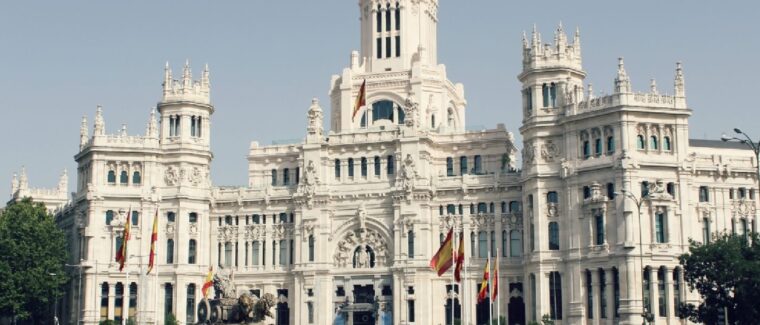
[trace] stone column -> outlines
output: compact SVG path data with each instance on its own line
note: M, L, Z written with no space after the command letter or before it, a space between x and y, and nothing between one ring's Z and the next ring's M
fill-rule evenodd
M657 268L651 266L649 270L649 276L650 282L649 280L650 295L651 299L650 300L650 308L649 313L655 316L657 320L659 312L658 308L659 302L659 297L657 273Z
M108 293L108 319L114 319L115 313L115 283L108 283L109 290Z
M614 283L614 273L612 268L607 268L609 269L605 269L605 296L607 307L606 305L607 324L614 324L615 314L615 299L614 290L615 292Z
M665 266L664 269L663 279L665 287L666 317L670 318L674 318L676 314L677 306L674 306L674 300L673 298L675 293L674 291L672 277L673 268Z
M598 269L590 270L592 277L592 309L593 319L590 323L597 325L601 324L601 303L600 280L600 273Z

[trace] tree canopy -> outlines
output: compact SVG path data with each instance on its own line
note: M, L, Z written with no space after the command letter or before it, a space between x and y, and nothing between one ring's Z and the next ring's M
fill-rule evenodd
M0 314L14 315L21 320L28 320L34 323L50 323L52 319L53 301L61 296L63 284L67 281L64 269L67 253L65 235L56 225L53 218L42 204L33 202L28 197L20 201L11 203L0 214L0 280Z
M760 243L757 233L742 235L732 235L724 233L713 237L712 243L704 244L690 240L690 252L680 256L680 262L684 268L684 278L690 289L698 292L702 299L699 305L685 304L681 306L680 312L694 322L709 324L716 324L724 318L724 313L727 311L730 324L756 324L760 316L760 253Z

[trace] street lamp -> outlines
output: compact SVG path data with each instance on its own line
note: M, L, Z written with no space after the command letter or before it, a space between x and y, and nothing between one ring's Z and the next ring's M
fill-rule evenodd
M83 267L82 263L83 261L84 260L80 259L80 264L76 265L65 264L65 267L71 267L78 268L79 270L79 279L78 288L76 314L77 323L80 323L82 314L81 311L81 302L82 298L81 294L82 286L82 273Z
M58 298L56 297L54 297L54 325L58 325L59 323L57 315L57 306ZM48 273L50 276L55 277L58 275L55 273Z
M644 253L643 249L643 245L642 224L641 219L642 217L641 208L645 200L649 198L649 194L648 192L640 198L637 197L632 193L622 188L620 192L614 192L615 195L622 195L634 201L636 205L638 214L639 234L640 258L641 269L642 299L642 304L643 310L641 315L643 319L643 324L646 324L648 322L652 322L654 315L650 313L648 309L644 304L643 286L644 284L644 273L646 269L644 266L643 257Z
M756 142L752 141L750 137L744 132L738 128L734 128L733 130L736 134L744 137L744 139L738 138L735 136L729 136L724 133L721 137L722 142L726 142L733 141L745 144L746 145L753 150L756 159L758 159L758 168L756 171L757 175L757 179L760 183L760 141Z

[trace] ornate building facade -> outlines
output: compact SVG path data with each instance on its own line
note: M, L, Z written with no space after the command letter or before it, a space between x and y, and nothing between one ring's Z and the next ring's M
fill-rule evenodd
M352 324L452 324L452 317L464 324L485 324L489 305L475 302L485 260L500 256L499 309L509 324L524 324L548 315L560 324L640 324L644 307L660 322L683 324L676 314L677 303L699 299L685 287L677 257L688 249L688 238L706 242L717 230L744 233L756 230L757 161L751 149L714 141L690 140L683 68L677 63L671 96L653 82L645 93L634 90L621 58L611 95L598 96L584 81L580 32L568 37L560 24L551 44L545 44L536 30L522 41L521 103L522 165L517 165L518 150L513 135L500 124L491 130L465 130L466 104L463 85L450 82L437 58L438 0L360 0L361 50L351 53L349 66L330 80L330 122L325 124L322 104L312 99L304 141L297 144L263 146L252 141L248 155L248 187L214 187L210 179L212 106L208 67L195 81L188 64L176 80L167 63L161 99L149 119L144 136L129 136L124 126L118 134L106 134L102 108L97 109L91 134L86 118L82 120L76 189L69 203L49 201L70 243L72 279L60 306L63 322L95 324L100 320L133 317L144 323L161 323L169 312L184 324L195 323L202 282L210 266L234 277L238 292L271 293L278 297L272 324ZM427 265L450 228L462 234L467 255L464 282L453 285L450 274L439 278ZM145 275L153 217L157 212L159 222L157 274ZM114 257L125 223L133 226L125 272L119 272ZM14 180L14 198L38 195L29 191L25 172L21 181ZM366 105L355 111L356 96L366 82Z

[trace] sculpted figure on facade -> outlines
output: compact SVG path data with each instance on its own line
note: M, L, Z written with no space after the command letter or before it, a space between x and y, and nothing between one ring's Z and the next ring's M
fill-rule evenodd
M405 125L409 127L417 127L419 120L419 104L412 95L409 95L405 101L404 114L405 112Z
M317 98L312 99L312 103L307 115L308 119L308 125L307 130L309 134L313 134L321 136L323 132L323 112L320 106Z
M179 183L180 177L179 170L172 166L170 166L166 168L166 169L164 177L166 185L171 186L177 185Z
M544 161L549 162L553 162L555 159L559 154L559 149L557 145L551 140L547 140L546 143L542 144L541 149L541 156Z
M408 200L412 192L414 187L414 183L417 176L416 165L414 159L411 154L407 154L399 174L399 188L404 191Z

